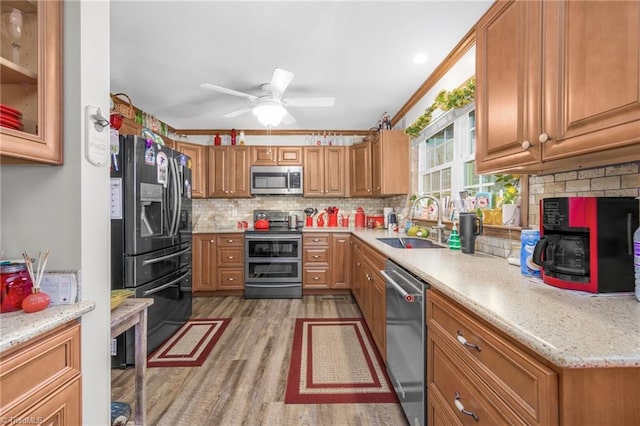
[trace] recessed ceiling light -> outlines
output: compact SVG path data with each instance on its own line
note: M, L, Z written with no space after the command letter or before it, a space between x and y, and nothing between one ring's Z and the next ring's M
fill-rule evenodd
M415 64L421 64L426 62L428 58L426 54L424 53L419 53L414 56L413 60Z

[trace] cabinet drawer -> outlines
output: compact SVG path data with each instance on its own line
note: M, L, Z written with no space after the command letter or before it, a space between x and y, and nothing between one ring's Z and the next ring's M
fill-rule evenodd
M0 355L0 408L0 415L4 414L18 405L23 406L27 400L31 401L43 398L72 378L80 375L80 325L76 322L72 322L32 341L9 353Z
M216 241L217 247L244 247L244 236L240 234L221 234L216 236Z
M244 288L244 272L242 268L220 268L217 272L218 279L217 282L217 290L235 290Z
M330 274L328 268L303 268L303 287L316 287L318 286L324 288L329 286L329 282Z
M315 234L312 236L303 236L303 247L314 246L329 246L329 234Z
M529 424L557 424L557 407L558 395L557 374L492 329L481 323L464 309L447 300L437 292L430 291L427 300L427 319L429 329L441 334L446 344L471 366L474 372L486 382L512 409L517 411Z
M228 248L222 247L218 247L217 252L217 267L223 267L244 266L244 252L243 248L233 248L235 247Z
M370 263L372 267L376 272L385 269L386 257L374 249L367 245L363 243L363 254L365 258Z
M320 263L328 266L329 258L329 248L315 248L313 249L305 249L303 252L303 264L316 263Z
M434 335L428 339L429 354L432 358L433 368L431 375L431 380L428 386L429 397L446 412L454 417L463 425L489 425L524 424L516 418L502 417L509 414L509 410L502 410L488 402L485 396L488 392L478 383L463 362L446 348Z

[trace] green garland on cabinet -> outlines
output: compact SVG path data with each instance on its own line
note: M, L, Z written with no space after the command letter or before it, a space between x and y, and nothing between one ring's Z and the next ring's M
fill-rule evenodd
M425 109L424 113L418 117L414 123L405 129L404 133L411 138L417 137L423 129L427 127L431 121L433 112L437 109L444 111L448 111L455 108L460 108L474 101L476 84L475 77L472 77L462 86L451 91L443 90L437 94L432 105Z

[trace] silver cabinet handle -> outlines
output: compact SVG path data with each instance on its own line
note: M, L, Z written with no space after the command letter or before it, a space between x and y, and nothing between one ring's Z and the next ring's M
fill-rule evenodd
M527 150L533 146L531 142L527 140L525 140L521 145L523 149L523 150Z
M469 343L460 331L457 331L457 339L463 346L477 350L479 352L481 351L481 347L476 344Z
M454 403L456 407L460 412L464 414L472 417L477 421L479 421L479 418L477 414L473 412L469 411L464 408L464 406L461 401L461 397L458 392L456 392L455 397Z

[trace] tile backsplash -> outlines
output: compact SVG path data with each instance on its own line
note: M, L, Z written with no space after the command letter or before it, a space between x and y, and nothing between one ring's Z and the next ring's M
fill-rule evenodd
M529 227L538 227L540 223L539 212L539 201L544 198L554 197L577 196L615 197L622 196L629 196L636 197L640 196L640 161L597 168L543 175L529 176Z
M361 198L312 198L277 196L258 196L251 198L223 199L193 199L193 207L194 228L205 223L209 226L216 226L223 227L235 226L238 221L245 220L250 223L253 221L252 216L254 210L264 209L290 211L295 210L303 210L308 207L317 208L319 212L330 206L338 207L340 214L350 215L350 224L353 225L355 211L358 207L362 207L368 215L382 214L383 207L393 207L397 210L396 204L400 202L395 197L387 199ZM406 197L400 197L402 203Z

